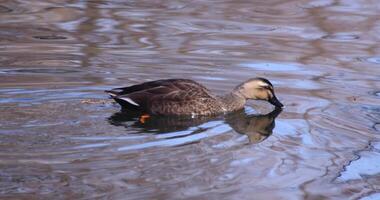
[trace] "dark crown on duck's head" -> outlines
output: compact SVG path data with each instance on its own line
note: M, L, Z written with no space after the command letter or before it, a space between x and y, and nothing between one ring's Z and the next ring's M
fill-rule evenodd
M234 93L242 96L246 99L263 100L270 102L272 104L277 107L283 107L283 104L277 99L275 95L273 86L267 79L259 77L255 78L253 78L246 81L237 86L234 90Z

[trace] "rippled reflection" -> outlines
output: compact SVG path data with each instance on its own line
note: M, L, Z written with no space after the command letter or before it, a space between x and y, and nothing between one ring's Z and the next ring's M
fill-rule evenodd
M257 143L261 142L271 135L275 125L275 118L281 113L282 109L276 109L266 115L251 114L247 114L244 109L224 116L201 116L193 118L189 117L167 117L153 116L142 122L139 118L139 113L123 112L119 112L114 114L108 119L110 124L117 126L124 126L127 130L131 128L140 128L139 132L143 133L146 132L161 134L156 138L165 139L169 139L173 140L173 146L193 142L203 138L204 137L193 137L196 135L200 135L215 127L225 127L218 129L219 134L227 132L232 128L235 132L246 135L250 143ZM160 146L164 143L168 146L169 145L168 141L162 142L159 141L145 146L147 147ZM230 127L222 126L225 122ZM181 142L175 141L181 138ZM139 145L139 147L143 147L145 145ZM225 121L223 124L221 120Z
M271 135L273 130L275 127L275 120L278 115L282 112L282 109L277 109L276 109L269 113L265 115L248 115L244 112L239 112L233 113L227 116L226 121L235 131L241 134L247 135L250 143L257 143L261 142Z
M379 0L320 0L184 1L178 2L165 0L151 1L95 0L62 0L58 1L2 0L0 7L0 199L224 199L378 199L380 122L380 75ZM119 108L106 100L104 89L167 78L189 78L201 83L217 94L226 93L242 81L256 76L266 77L275 85L277 96L288 105L280 114L275 112L260 116L251 113L268 113L268 105L250 101L247 105L256 109L213 118L185 119L152 119L141 125L136 117L118 113L110 117Z

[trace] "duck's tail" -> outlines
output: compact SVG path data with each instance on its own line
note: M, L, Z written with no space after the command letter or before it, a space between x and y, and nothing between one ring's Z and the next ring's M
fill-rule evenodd
M106 93L110 95L110 98L114 99L117 103L121 105L122 109L133 110L139 110L140 109L140 105L130 98L126 96L120 95L120 92L116 90L105 90Z
M111 95L109 96L113 98L119 95L119 91L111 90L105 90L104 92L108 94L109 95Z

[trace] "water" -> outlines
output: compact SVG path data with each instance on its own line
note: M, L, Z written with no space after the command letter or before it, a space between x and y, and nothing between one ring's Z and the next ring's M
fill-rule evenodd
M380 67L379 22L380 3L376 1L322 0L311 1L293 0L193 2L181 1L42 1L4 0L0 5L0 199L260 199L378 199L380 194L380 145ZM255 76L264 76L273 82L278 97L286 107L282 112L269 114L272 108L264 102L249 102L244 112L212 118L180 119L154 118L142 124L135 116L119 114L119 107L111 102L102 90L163 78L189 78L200 82L216 93L227 92L240 82Z

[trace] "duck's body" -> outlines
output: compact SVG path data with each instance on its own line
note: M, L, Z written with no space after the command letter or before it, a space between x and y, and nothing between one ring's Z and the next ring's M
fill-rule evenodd
M123 109L130 110L140 111L144 113L156 115L208 115L231 112L242 109L246 103L246 99L250 99L249 94L247 87L253 87L247 83L249 83L258 81L263 84L257 86L273 87L266 79L256 78L243 83L235 88L233 91L223 96L218 96L211 93L207 88L192 80L186 79L168 79L152 81L127 87L115 88L106 92L117 102L121 105ZM275 97L273 92L272 99L275 98L277 106L282 106Z

